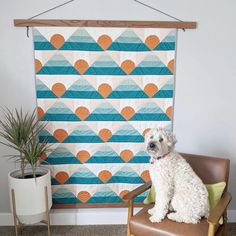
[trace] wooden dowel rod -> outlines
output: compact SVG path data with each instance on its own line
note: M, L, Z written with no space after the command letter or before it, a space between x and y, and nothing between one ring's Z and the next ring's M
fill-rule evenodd
M194 29L198 26L196 22L189 22L167 21L121 21L115 20L117 21L109 20L70 20L48 19L38 19L40 20L34 19L30 20L24 19L15 19L13 24L17 27L23 27L30 26L28 27L39 26L54 26L58 27L62 26L77 27L122 27L143 28L167 28L188 29Z

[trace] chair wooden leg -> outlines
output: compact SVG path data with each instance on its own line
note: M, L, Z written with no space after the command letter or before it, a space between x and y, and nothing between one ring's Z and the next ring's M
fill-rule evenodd
M50 218L49 211L48 196L48 190L46 185L45 188L45 197L46 211L47 224L48 230L48 236L51 236L50 227Z
M224 225L223 228L224 226L222 236L227 236L227 211L225 211L223 218L224 216Z
M208 235L209 236L214 236L215 234L215 226L217 225L210 223L209 222Z
M127 227L127 236L132 236L130 231L130 227L129 224L130 220L133 215L133 200L130 200L128 203L128 212Z

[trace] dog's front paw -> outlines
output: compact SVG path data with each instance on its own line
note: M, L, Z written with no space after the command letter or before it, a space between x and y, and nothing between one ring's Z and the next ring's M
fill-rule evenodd
M149 220L153 223L158 223L162 221L164 217L159 216L161 215L154 215L156 214L152 215L153 216L149 217Z
M183 222L182 218L178 213L174 212L173 213L169 213L167 216L167 218L173 221L179 222Z
M148 213L149 215L153 215L155 211L155 208L154 207L150 209L149 208Z

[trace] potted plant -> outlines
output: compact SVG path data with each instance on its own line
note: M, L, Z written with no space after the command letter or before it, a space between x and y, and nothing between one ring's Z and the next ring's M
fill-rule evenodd
M37 120L37 116L35 111L31 114L27 113L23 114L22 110L12 112L8 109L4 109L3 112L4 116L0 123L0 135L5 139L1 143L16 150L19 154L9 155L12 158L19 164L20 168L10 172L8 176L10 197L12 202L12 189L14 193L16 214L19 221L24 224L32 224L37 223L45 219L46 209L45 200L46 202L45 187L47 187L48 195L48 207L51 208L52 204L50 170L40 167L40 156L48 150L47 139L43 142L39 142L38 136L45 126ZM12 209L13 211L13 206L11 204Z

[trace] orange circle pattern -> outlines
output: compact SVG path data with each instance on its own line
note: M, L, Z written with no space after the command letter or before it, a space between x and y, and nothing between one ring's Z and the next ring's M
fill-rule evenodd
M151 181L150 180L150 175L148 170L146 170L142 172L141 177L145 182Z
M82 120L84 120L88 117L90 113L88 109L86 107L80 106L82 107L78 107L75 112L77 116L78 117Z
M168 69L173 73L174 73L174 63L175 65L174 59L173 59L169 61L168 65Z
M63 142L68 136L68 134L65 130L61 129L58 129L54 131L53 135L59 142Z
M121 67L124 72L128 75L129 74L133 71L135 67L135 63L131 60L126 60L122 62Z
M57 83L52 86L52 91L57 97L61 97L65 92L66 91L66 87L61 83Z
M171 106L167 108L166 113L169 118L172 119L173 114L173 110L172 106Z
M74 66L76 69L80 74L84 74L87 70L89 67L88 63L86 63L88 62L82 59L78 60L77 60L74 65Z
M104 50L106 50L111 45L112 41L112 39L107 35L102 35L98 38L97 42L100 47Z
M61 171L62 172L58 172L55 177L57 181L61 184L64 184L69 178L69 176L67 172Z
M128 162L132 159L134 155L132 151L127 149L125 150L123 150L120 154L121 158L127 163Z
M36 59L35 60L35 71L36 73L40 71L42 67L42 64L40 60Z
M37 107L37 111L38 117L40 120L44 115L45 114L43 109L41 107Z
M59 34L56 34L52 36L50 40L50 43L57 49L62 48L60 47L64 44L65 40L63 36Z
M80 191L77 195L77 197L82 203L86 203L90 198L91 196L89 192L85 191Z
M123 199L123 198L126 194L130 192L129 190L124 190L120 192L119 196Z
M147 84L144 88L144 92L150 97L153 97L157 92L158 91L158 87L154 84L152 83Z
M46 160L47 156L48 155L44 152L42 152L39 158L39 162L42 163Z
M98 88L98 91L100 94L101 95L105 98L109 96L112 91L112 87L108 84L104 83L105 84L101 84Z
M108 129L103 128L105 129L100 130L98 135L99 135L100 138L105 142L107 142L112 136L112 132Z
M107 170L104 170L100 172L98 176L100 180L104 183L106 183L112 176L111 172Z
M76 156L77 156L77 158L82 162L80 163L85 163L89 160L90 156L90 153L88 151L84 150L80 151L79 151Z
M128 106L126 107L125 107L121 110L121 114L126 120L130 120L133 116L135 113L135 111L132 107Z
M149 49L154 50L152 49L156 48L160 41L160 39L155 35L151 35L149 36L145 39L145 43Z

